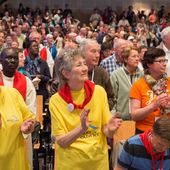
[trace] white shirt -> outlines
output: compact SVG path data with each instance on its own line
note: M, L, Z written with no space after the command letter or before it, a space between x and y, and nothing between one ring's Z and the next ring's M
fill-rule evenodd
M26 102L25 100L26 104L32 113L33 112L36 116L36 92L32 82L31 81L27 76L26 79ZM14 87L13 86L14 77L8 77L4 75L3 76L3 80L4 86L10 87Z
M170 50L167 49L163 43L163 49L166 54L166 59L167 57L168 61L166 69L167 76L170 77Z

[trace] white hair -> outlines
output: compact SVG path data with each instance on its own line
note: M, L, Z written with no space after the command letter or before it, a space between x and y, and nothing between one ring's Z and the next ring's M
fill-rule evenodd
M128 45L129 43L130 42L124 39L119 38L115 38L114 41L114 49L118 48L123 45L126 44Z
M161 38L163 39L167 36L169 35L170 37L170 26L169 26L165 28L164 28L161 33Z
M98 42L96 40L90 39L85 39L83 40L82 40L80 44L80 48L81 52L84 52L85 51L87 46L96 44L100 47L100 43L99 45Z

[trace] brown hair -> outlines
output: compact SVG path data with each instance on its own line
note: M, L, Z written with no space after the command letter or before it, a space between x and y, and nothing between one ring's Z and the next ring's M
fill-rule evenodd
M139 52L138 48L137 48L133 46L128 46L124 48L123 49L121 53L122 58L123 58L125 64L125 59L129 59L128 58L132 50L138 51Z
M159 136L161 138L166 140L170 142L170 119L169 117L165 115L166 116L163 116L156 121L153 126L153 131L154 135Z

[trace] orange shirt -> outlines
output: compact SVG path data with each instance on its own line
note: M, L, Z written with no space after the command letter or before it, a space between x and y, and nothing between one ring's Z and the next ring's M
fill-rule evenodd
M130 98L136 99L141 101L141 108L143 108L148 105L152 103L156 98L156 96L151 89L144 79L143 76L142 78L135 82L132 87L130 94ZM154 124L155 120L156 117L160 117L161 116L160 109L158 108L153 112L149 114L146 118L140 121L136 121L136 128L142 131L149 130L152 126ZM167 91L169 95L170 93L170 78L168 78L168 84Z

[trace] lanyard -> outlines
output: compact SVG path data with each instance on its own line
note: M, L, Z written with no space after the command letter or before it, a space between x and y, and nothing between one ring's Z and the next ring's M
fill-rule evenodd
M94 82L94 70L93 68L92 73L91 82Z

